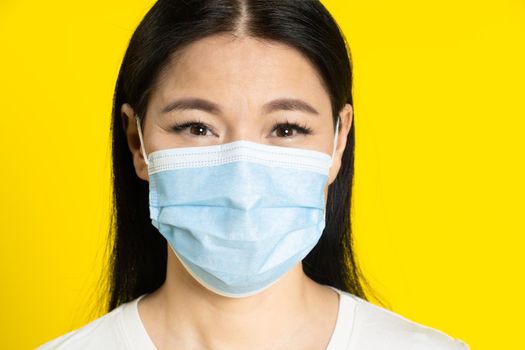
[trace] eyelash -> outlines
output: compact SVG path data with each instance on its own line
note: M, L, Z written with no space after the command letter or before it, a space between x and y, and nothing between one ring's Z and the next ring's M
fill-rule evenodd
M312 129L303 124L294 123L287 120L283 123L276 123L273 128L272 133L278 127L291 129L295 129L298 133L302 134L307 135L312 133ZM199 126L208 130L212 131L213 130L199 120L197 121L193 121L185 121L174 125L170 128L177 133L179 133L188 128L192 126ZM203 136L201 135L192 135L195 136Z

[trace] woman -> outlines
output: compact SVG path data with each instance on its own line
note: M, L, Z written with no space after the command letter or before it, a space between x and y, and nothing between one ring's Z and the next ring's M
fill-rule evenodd
M363 281L352 252L349 215L353 172L354 131L351 87L352 69L344 38L332 17L319 1L218 0L206 1L160 0L152 7L134 33L125 56L116 85L113 115L113 158L115 213L115 228L108 314L41 347L47 349L464 349L468 346L437 330L422 326L366 301Z

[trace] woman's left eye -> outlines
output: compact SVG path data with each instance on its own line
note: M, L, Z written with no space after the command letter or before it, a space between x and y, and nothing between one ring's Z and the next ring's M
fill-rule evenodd
M295 130L297 134L298 133L306 135L311 133L311 129L304 125L300 125L296 123L292 123L289 122L285 123L281 123L276 125L273 130L277 132L276 136L281 137L291 137L292 135L292 130Z

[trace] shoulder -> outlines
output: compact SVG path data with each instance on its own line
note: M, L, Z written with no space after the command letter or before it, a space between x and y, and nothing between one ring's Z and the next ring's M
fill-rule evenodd
M125 335L121 331L121 320L123 311L128 307L130 303L121 305L103 316L94 320L82 327L65 334L59 337L49 341L37 348L36 350L66 349L70 350L83 349L122 349L126 348L127 340L123 339Z
M394 312L373 304L352 294L342 291L342 297L346 299L354 304L354 318L350 349L371 350L380 350L384 349L395 350L399 349L408 350L417 350L421 349L430 350L468 350L469 346L460 340L454 338L439 330L417 323L402 316Z

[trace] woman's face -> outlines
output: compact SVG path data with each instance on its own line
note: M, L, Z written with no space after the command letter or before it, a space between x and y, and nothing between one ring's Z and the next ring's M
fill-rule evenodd
M331 155L335 132L332 121L330 100L314 67L295 49L279 43L264 41L249 37L236 37L230 34L222 34L208 37L195 42L178 53L160 75L152 91L143 126L145 153L168 148L216 145L239 140L246 140L264 144L315 150ZM148 180L147 168L141 153L133 109L125 103L122 107L123 122L137 173L141 179ZM330 171L329 184L334 180L340 166L340 160L351 123L352 108L347 104L341 113L341 128L334 162ZM297 124L299 128L285 124Z

